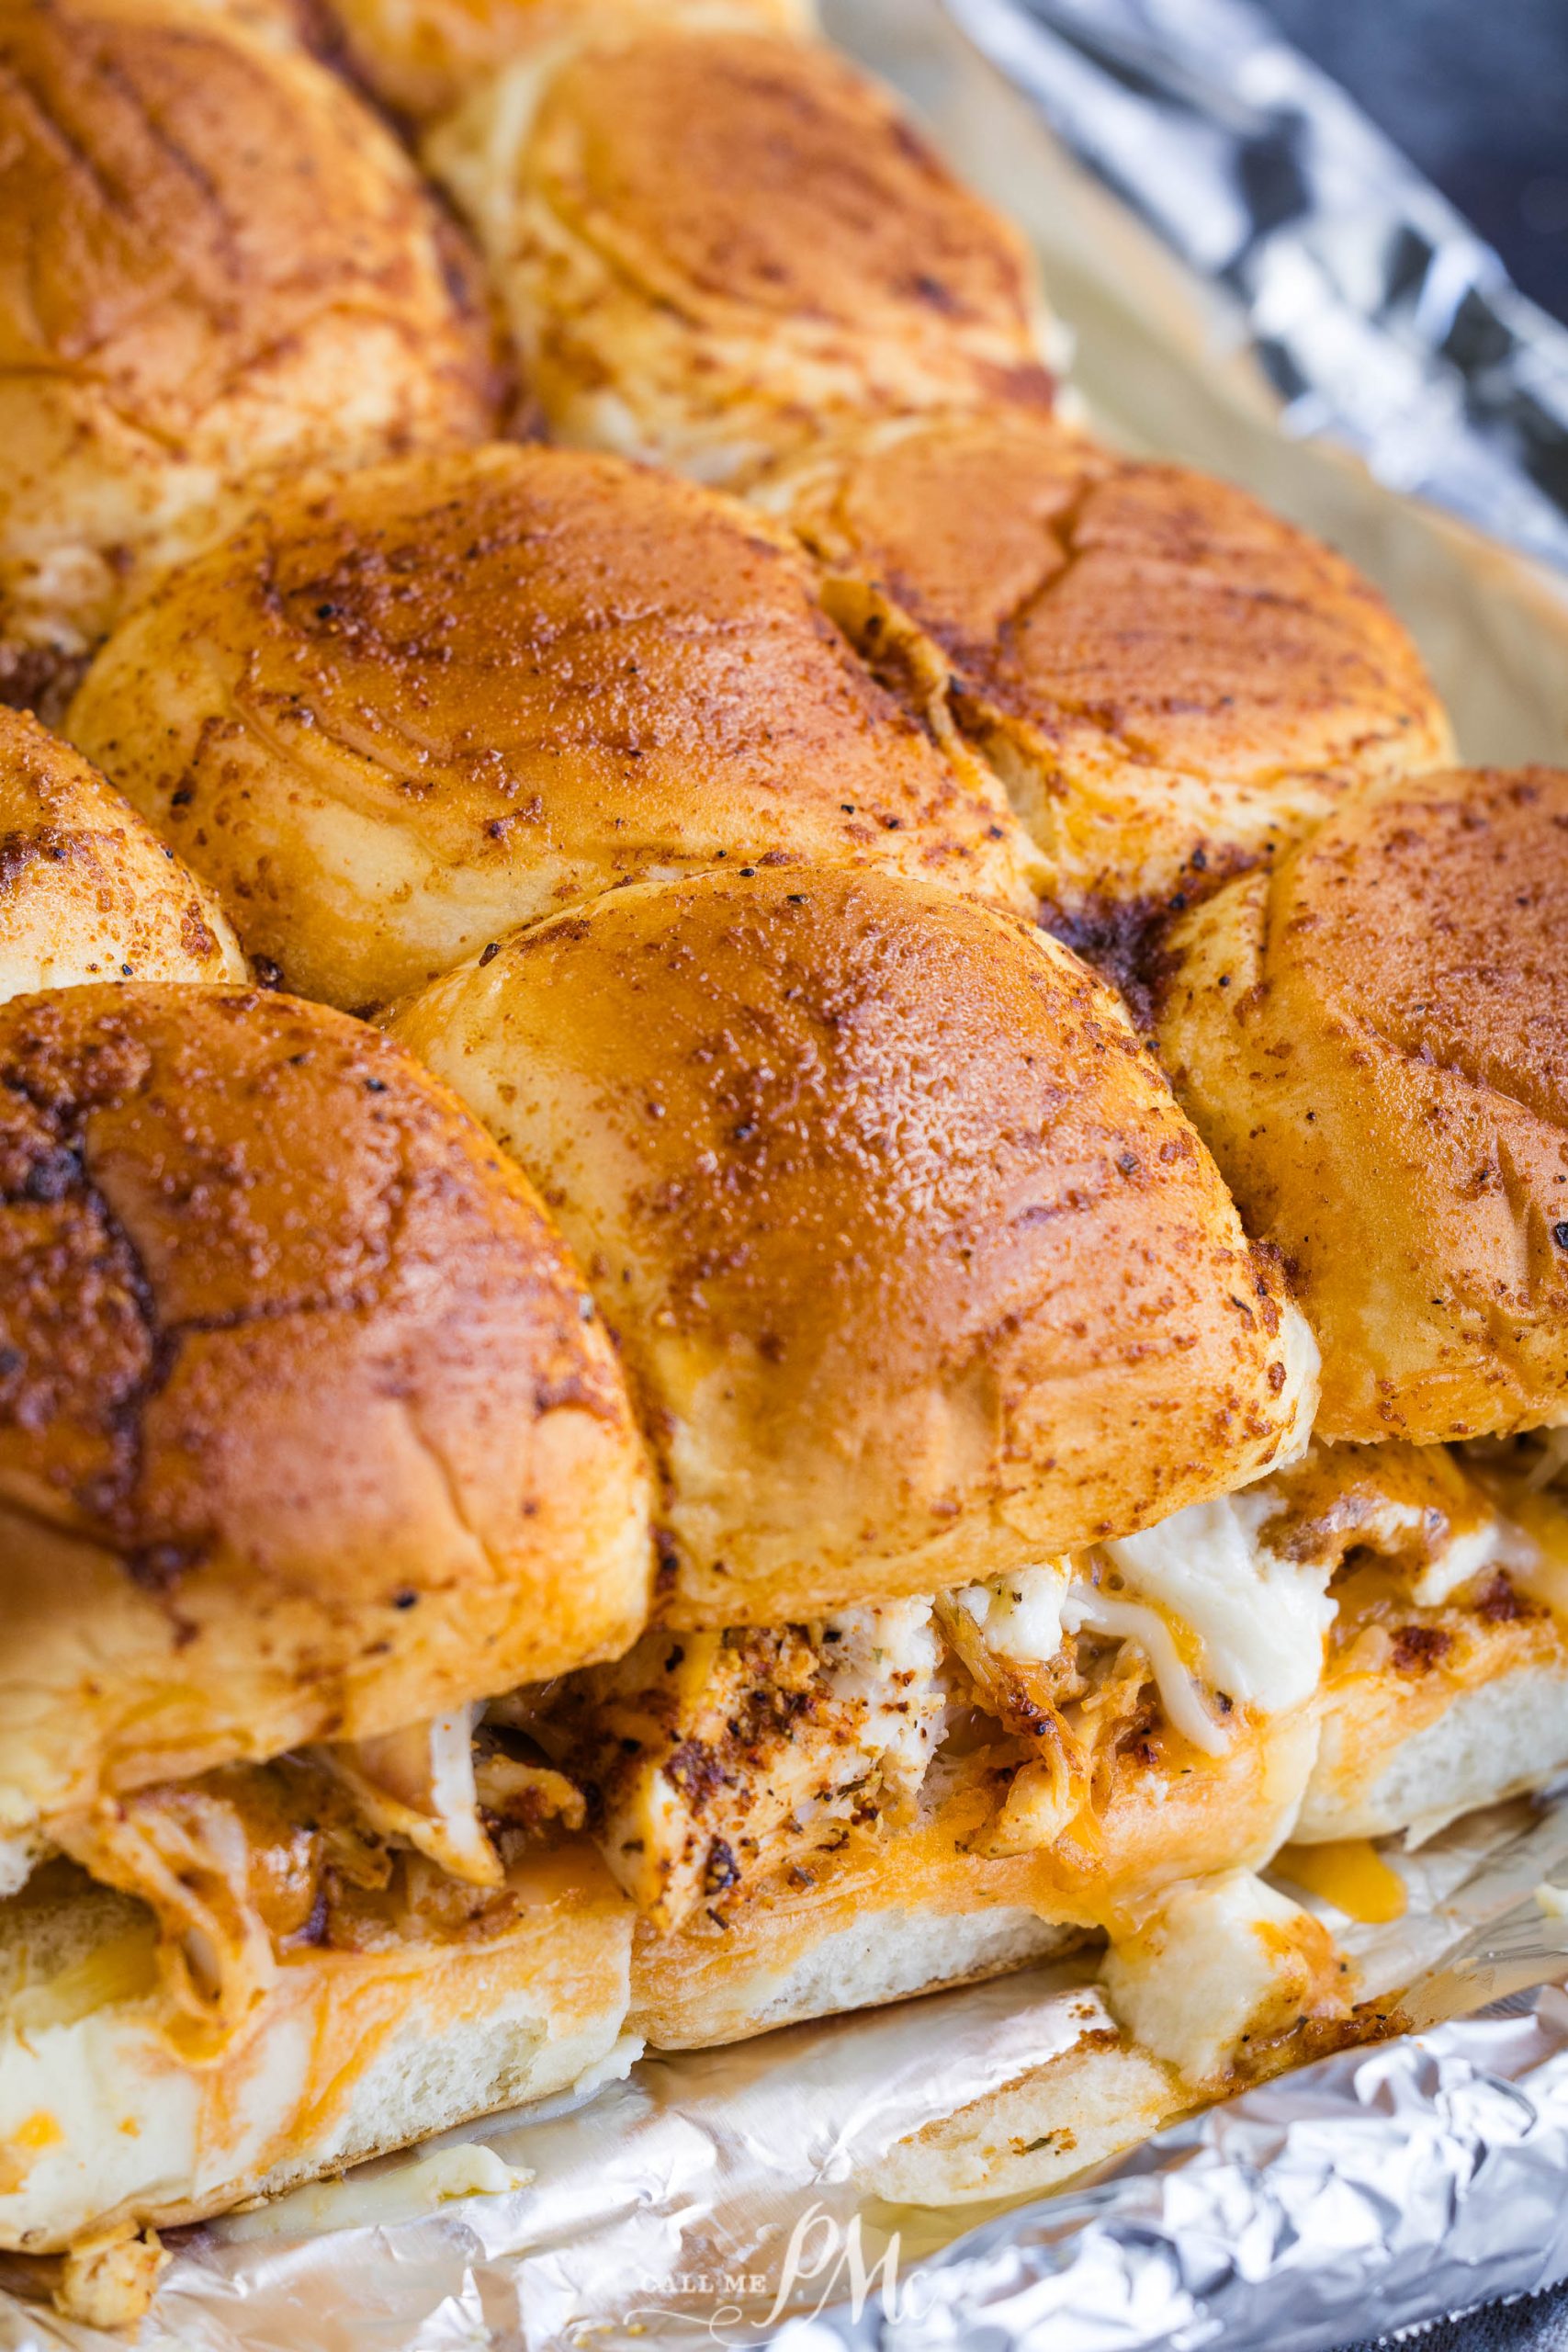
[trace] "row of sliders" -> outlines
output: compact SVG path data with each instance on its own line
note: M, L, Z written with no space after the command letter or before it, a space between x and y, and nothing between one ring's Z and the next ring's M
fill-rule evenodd
M147 937L149 975L100 984L101 891L77 984L15 997L0 1012L0 1542L9 1600L0 1660L6 1996L0 2107L11 2154L0 2227L35 2251L185 2219L581 2077L630 2035L682 2048L1110 1940L1108 1980L1145 2057L1208 2089L1289 2034L1350 2021L1345 1981L1321 1929L1243 1878L1281 1843L1416 1826L1546 1777L1563 1758L1562 1516L1552 1440L1508 1433L1551 1412L1568 1328L1560 1282L1442 1336L1443 1442L1311 1441L1319 1351L1119 1001L1072 953L1016 915L897 871L761 864L612 888L491 944L373 1026L321 1005L209 977L222 920L186 885L197 925ZM1378 908L1397 934L1389 842L1415 898L1477 920L1474 835L1493 825L1500 890L1542 892L1559 829L1495 822L1540 806L1521 784L1450 776L1362 807L1301 853L1339 873L1370 841ZM81 792L78 833L57 794L48 834L112 865L144 843L99 779L18 718L9 763ZM1196 1880L1232 1943L1262 1937L1263 1987L1159 1964ZM1382 1370L1321 1315L1326 1385L1430 1423L1431 1368ZM1466 1161L1451 1225L1483 1252L1419 1272L1461 1296L1493 1277ZM1332 1273L1339 1227L1363 1212L1358 1163L1342 1195L1308 1193L1309 1240ZM1344 1018L1324 1023L1317 1099L1347 1117L1327 1080ZM1506 1165L1527 1166L1529 1080L1520 1075ZM1406 1270L1396 1249L1365 1269L1397 1308ZM1270 1169L1286 1196L1302 1163L1288 1119ZM36 927L20 860L5 907ZM1440 1091L1461 1054L1413 1062ZM46 849L39 888L76 866ZM1409 1053L1375 1075L1408 1091Z
M1198 2094L1360 2026L1325 1931L1252 1877L1282 1842L1416 1831L1568 1764L1564 1468L1568 1214L1561 1085L1568 778L1456 771L1445 716L1403 630L1348 565L1222 483L1104 451L1056 418L1024 249L784 0L340 0L331 22L274 0L0 0L0 684L58 726L0 725L0 2244L67 2256L66 2301L101 2318L156 2269L155 2227L201 2215L624 2063L1095 1946L1123 2038L1057 2081L1038 2177L1083 2161L1104 2112Z

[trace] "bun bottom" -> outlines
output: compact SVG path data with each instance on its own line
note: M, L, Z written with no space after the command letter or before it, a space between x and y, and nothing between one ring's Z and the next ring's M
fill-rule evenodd
M1192 2092L1169 2070L1136 2046L1111 2016L1097 1988L1089 1985L1074 2001L1080 2034L1075 2045L1013 2083L1007 2084L898 2143L866 2170L865 2187L891 2203L941 2207L1043 2194L1153 2134L1194 2103Z
M726 1918L700 1912L680 1932L660 1936L639 1924L633 1958L631 2030L663 2049L710 2047L785 2025L995 1975L1070 1951L1147 1905L1168 1883L1265 1863L1291 1834L1315 1751L1316 1720L1305 1711L1272 1720L1266 1736L1238 1740L1229 1755L1174 1777L1153 1768L1123 1781L1096 1830L1093 1849L1067 1835L1053 1849L994 1859L972 1849L983 1835L990 1803L986 1792L959 1787L922 1826L847 1849L823 1870L781 1873Z
M564 2090L605 2059L625 2029L633 1915L590 1849L563 1850L513 1876L519 1908L502 1928L485 1936L407 1941L375 1952L308 1951L288 1956L255 2017L215 2063L194 2065L167 2035L167 2007L156 1988L152 1919L140 1905L99 1887L66 1864L51 1865L0 1915L0 2247L29 2254L55 2253L122 2224L161 2227L198 2220L430 2137L468 2119Z
M880 1904L868 1903L844 1919L836 1907L817 1918L784 1920L764 1914L732 1934L723 1951L693 1955L690 1937L650 1939L639 1947L635 1966L630 2029L654 2047L669 2050L711 2047L805 2020L875 2006L1008 1973L1067 1953L1085 1943L1085 1928L1043 1919L1022 1905L998 1903L970 1912L964 1901L961 1872L955 1871L949 1896L903 1898L891 1883Z
M1313 1843L1413 1831L1429 1835L1463 1813L1538 1789L1568 1770L1568 1646L1558 1638L1556 1658L1521 1658L1500 1664L1491 1676L1457 1689L1412 1690L1393 1675L1359 1678L1328 1696L1317 1764L1294 1835L1297 1842Z
M1316 1729L1309 1712L1184 1775L1142 1768L1096 1826L1092 1843L994 1859L971 1850L992 1810L986 1789L959 1790L919 1828L851 1843L810 1874L786 1871L734 1912L659 1938L642 1925L585 1839L533 1857L512 1876L514 1910L490 1932L421 1933L378 1951L291 1951L253 2018L214 2060L199 2064L179 2044L158 1974L152 1914L63 1862L50 1863L0 1906L0 2248L49 2256L123 2228L158 2228L197 2221L426 2139L481 2115L563 2091L603 2063L627 2030L668 2050L714 2045L785 2025L1010 1972L1079 1948L1169 1883L1264 1860L1289 1832L1312 1759ZM1140 2058L1094 2140L1081 2103L1030 2137L1060 2131L1059 2154L1138 2137L1156 2087Z

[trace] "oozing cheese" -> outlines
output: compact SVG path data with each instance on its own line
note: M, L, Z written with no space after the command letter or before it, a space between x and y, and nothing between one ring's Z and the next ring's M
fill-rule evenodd
M1325 1639L1334 1618L1327 1566L1298 1564L1268 1549L1259 1532L1279 1506L1266 1487L1189 1507L1148 1531L1101 1547L1122 1586L1103 1598L1151 1605L1165 1619L1189 1627L1199 1649L1201 1679L1217 1691L1269 1713L1283 1712L1309 1699L1321 1675ZM1160 1679L1162 1702L1174 1723L1191 1711L1168 1664Z
M1303 1566L1269 1550L1259 1531L1279 1508L1276 1497L1264 1488L1190 1508L1145 1532L1100 1547L1111 1575L1073 1574L1074 1562L1055 1563L965 1589L955 1597L992 1651L1006 1660L1045 1662L1058 1651L1064 1636L1085 1633L1137 1644L1146 1657L1167 1718L1184 1736L1209 1754L1223 1753L1229 1737L1203 1687L1269 1713L1286 1711L1309 1698L1321 1673L1324 1640L1333 1617L1326 1566Z
M1145 1656L1159 1691L1162 1708L1169 1723L1196 1747L1212 1756L1223 1753L1228 1743L1225 1734L1207 1710L1195 1681L1179 1655L1169 1626L1156 1607L1104 1593L1089 1582L1077 1583L1073 1586L1065 1605L1065 1621L1070 1632L1088 1632L1137 1644Z
M1495 1518L1478 1526L1458 1532L1412 1585L1412 1598L1420 1608L1438 1608L1489 1567L1528 1567L1534 1559L1534 1549L1521 1530L1501 1518Z

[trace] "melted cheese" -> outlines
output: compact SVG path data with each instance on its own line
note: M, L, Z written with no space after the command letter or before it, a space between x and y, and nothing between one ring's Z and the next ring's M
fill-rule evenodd
M1147 1607L1189 1630L1197 1647L1199 1677L1218 1692L1268 1713L1283 1712L1310 1699L1321 1676L1325 1641L1336 1611L1327 1593L1328 1567L1297 1564L1269 1550L1259 1533L1278 1505L1264 1488L1194 1505L1140 1534L1103 1545L1103 1552L1120 1580L1121 1589L1104 1597ZM1151 1649L1166 1710L1176 1724L1193 1713L1168 1660L1164 1675Z
M1157 1608L1104 1593L1088 1582L1074 1585L1065 1605L1065 1621L1071 1632L1083 1631L1136 1644L1145 1656L1159 1691L1162 1709L1173 1727L1204 1753L1223 1754L1229 1742L1224 1730L1207 1710L1196 1682L1181 1658L1168 1624Z
M1064 1634L1063 1606L1071 1582L1071 1565L1065 1561L1030 1568L991 1581L961 1589L953 1598L972 1619L988 1649L1001 1658L1024 1663L1045 1662L1061 1648Z
M1057 1562L964 1589L954 1596L991 1652L1009 1662L1043 1663L1058 1653L1064 1637L1085 1634L1136 1644L1148 1661L1167 1718L1177 1731L1206 1754L1222 1754L1229 1742L1223 1714L1213 1708L1205 1689L1270 1713L1286 1711L1310 1699L1321 1674L1325 1638L1333 1618L1326 1566L1302 1566L1270 1552L1259 1533L1279 1505L1267 1487L1187 1509L1144 1533L1100 1547L1111 1575L1073 1574L1073 1562Z
M317 2182L225 2221L223 2233L225 2243L367 2228L385 2228L428 2215L447 2202L474 2196L504 2194L529 2186L536 2177L531 2167L509 2165L497 2151L481 2143L465 2143L430 2152L379 2169L364 2168L344 2178Z
M1414 1581L1411 1597L1422 1608L1438 1608L1489 1567L1511 1568L1528 1566L1535 1553L1518 1529L1501 1518L1495 1518L1456 1533Z
M1285 1847L1271 1866L1279 1875L1325 1900L1359 1923L1379 1925L1391 1923L1404 1916L1409 1901L1405 1883L1368 1838L1354 1838Z
M1520 1489L1510 1498L1516 1520L1510 1530L1512 1544L1507 1564L1514 1582L1528 1596L1550 1610L1560 1622L1568 1623L1568 1521L1560 1493Z

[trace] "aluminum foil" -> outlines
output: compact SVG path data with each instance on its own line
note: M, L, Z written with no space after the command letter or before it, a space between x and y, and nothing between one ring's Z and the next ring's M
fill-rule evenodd
M962 31L1041 109L1055 133L1204 278L1224 290L1280 400L1287 432L1332 434L1356 449L1390 487L1428 498L1539 558L1568 569L1568 334L1515 288L1497 255L1328 78L1283 40L1262 12L1240 0L945 0Z

